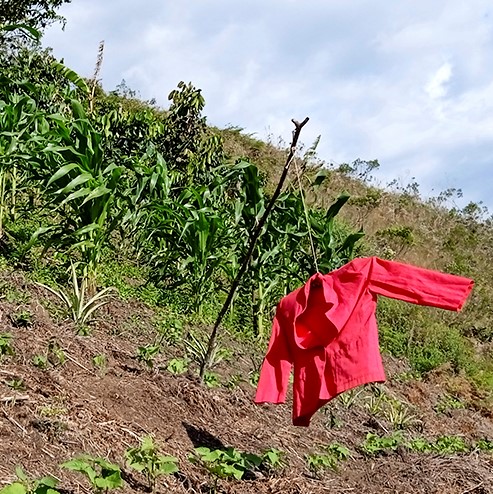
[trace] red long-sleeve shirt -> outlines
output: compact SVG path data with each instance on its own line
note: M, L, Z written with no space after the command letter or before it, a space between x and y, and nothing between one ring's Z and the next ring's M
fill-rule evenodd
M284 297L278 305L273 323L272 333L268 349L261 371L255 399L256 403L284 403L291 369L294 373L293 392L293 425L308 426L314 413L326 403L344 391L369 382L381 382L386 380L379 347L376 317L377 294L417 304L457 311L461 309L474 284L472 280L458 276L425 269L393 261L371 257L355 259L339 269L325 275L318 273L312 276L304 286Z

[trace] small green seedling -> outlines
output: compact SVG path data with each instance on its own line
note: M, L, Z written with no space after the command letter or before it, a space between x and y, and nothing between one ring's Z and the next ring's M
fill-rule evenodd
M278 469L283 467L284 463L283 459L284 453L281 451L274 448L265 451L262 456L262 466L264 466L270 471Z
M419 437L412 439L407 445L408 448L413 451L419 453L429 453L433 451L433 444L429 442L429 441L422 437Z
M107 366L107 359L106 355L102 354L98 354L93 357L92 360L93 365L103 374L105 373Z
M128 449L125 454L128 466L144 474L148 482L150 490L154 491L156 486L156 481L159 476L172 474L178 471L177 458L170 456L166 456L159 454L151 436L146 436L141 441L141 446Z
M464 409L467 408L465 403L457 397L449 395L444 395L446 396L442 396L435 406L434 409L437 413L446 414L450 415L451 411L454 410Z
M489 453L493 453L493 442L492 440L484 439L479 439L476 444L476 448L480 450L481 451Z
M256 370L252 371L250 371L248 375L248 381L251 386L255 388L257 387L260 375L260 372Z
M59 491L56 489L58 482L55 478L49 476L33 480L28 478L28 477L21 467L16 467L16 475L19 480L7 485L0 490L0 494L59 494Z
M54 339L50 339L48 346L48 350L47 354L48 360L54 367L65 364L66 359L65 352L61 347Z
M38 368L43 370L47 369L48 365L48 360L47 356L41 355L36 355L32 358L32 362L34 366Z
M232 390L237 388L242 381L242 377L241 374L232 374L225 385L228 389Z
M210 388L219 387L221 384L220 378L218 374L214 373L215 372L206 371L204 374L204 383Z
M8 333L1 333L0 336L0 357L3 356L11 356L15 355L15 352L13 348L11 343L13 338L12 334Z
M191 455L189 458L191 462L199 462L211 473L216 477L216 483L218 478L234 478L240 481L247 471L251 471L259 467L262 462L262 457L254 454L241 452L233 448L221 449L212 450L206 447L195 448L195 456Z
M149 369L153 369L154 365L154 360L157 355L160 351L160 345L156 345L146 344L148 345L138 347L137 354L137 359L141 362L145 363L145 364Z
M171 373L177 375L185 373L188 369L188 363L186 359L180 358L174 358L169 361L167 366L166 369Z
M87 455L83 455L75 459L63 463L61 467L84 474L86 476L94 490L99 493L105 492L109 490L119 488L123 486L123 481L121 477L121 471L118 465L110 463L102 458L98 458Z
M401 434L397 432L387 436L379 436L373 433L368 433L366 438L364 442L362 443L361 448L364 453L369 456L374 456L385 452L389 450L395 451L400 446L404 444L403 438Z
M32 325L32 313L28 310L22 310L15 313L10 316L11 321L13 326L17 328L26 328Z
M440 454L445 454L464 453L469 451L469 448L462 437L447 435L438 437L433 445L434 451Z
M10 388L14 390L21 391L25 389L24 381L23 380L19 378L20 379L13 379L5 382L6 385Z
M337 470L339 462L346 460L350 457L350 452L348 448L338 443L333 443L325 447L326 453L306 455L309 469L318 474L321 470L328 469Z

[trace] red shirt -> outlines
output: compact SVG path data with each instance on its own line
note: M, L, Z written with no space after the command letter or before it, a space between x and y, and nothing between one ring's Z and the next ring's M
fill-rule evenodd
M382 382L386 379L380 354L376 318L377 294L417 304L457 311L461 309L475 282L466 278L372 257L356 259L337 270L325 275L318 273L312 276L304 286L284 297L278 304L269 345L260 375L255 402L284 403L291 369L294 373L293 392L293 425L308 426L314 413L326 403L344 391L369 382Z

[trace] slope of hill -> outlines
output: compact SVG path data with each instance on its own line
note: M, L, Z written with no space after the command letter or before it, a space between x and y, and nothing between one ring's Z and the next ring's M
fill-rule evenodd
M258 406L252 404L254 389L247 379L252 367L249 347L239 342L230 345L231 355L215 369L222 385L208 387L200 384L191 369L180 375L170 373L170 362L183 354L181 345L167 347L154 358L152 369L137 357L139 348L155 340L156 319L152 309L141 302L114 300L102 310L96 327L86 336L78 336L72 323L66 320L55 320L48 314L56 301L18 274L3 271L2 276L2 301L0 305L4 331L13 335L10 344L16 355L3 355L0 371L3 383L0 398L2 403L0 457L0 478L3 485L15 480L15 467L21 465L31 479L51 475L61 481L59 487L65 492L91 492L90 484L83 475L61 468L60 464L83 453L104 458L119 466L124 483L123 492L148 492L146 477L125 463L125 450L138 446L143 436L152 435L162 454L176 456L180 472L158 477L155 492L293 492L440 493L493 492L493 423L491 410L473 405L479 397L464 378L449 376L447 368L433 372L423 379L415 375L404 361L387 356L385 360L388 383L377 386L368 386L346 393L319 411L309 429L291 426L290 405ZM259 455L273 449L282 452L282 466L250 469L243 480L219 479L202 464L189 462L197 446L221 451L227 448ZM454 396L444 390L444 384L456 391ZM48 358L42 366L39 357Z
M221 341L201 384L196 371L205 358L207 338L248 249L251 233L265 210L284 163L285 150L253 139L234 129L211 129L202 114L205 103L199 89L182 82L171 94L167 111L118 93L105 94L94 80L86 81L45 52L20 46L10 57L0 76L0 314L3 327L0 333L0 428L0 470L1 494L123 491L190 492L391 492L492 493L493 304L492 225L481 205L471 204L459 211L445 207L454 190L427 201L420 200L417 183L384 191L372 185L370 172L379 163L361 161L329 168L317 160L313 149L298 159L268 221L221 328ZM474 278L476 285L464 311L458 314L382 299L378 307L380 341L389 380L385 385L368 385L343 394L319 412L309 429L292 427L289 406L254 406L252 400L275 306L280 297L300 285L318 268L328 272L356 256L367 255L404 261Z

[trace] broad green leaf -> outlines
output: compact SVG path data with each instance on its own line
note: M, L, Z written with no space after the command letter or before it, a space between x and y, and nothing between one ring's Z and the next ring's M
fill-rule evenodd
M316 186L320 186L330 175L331 174L330 170L329 170L325 168L321 168L317 173L314 180L314 185Z
M83 123L79 122L73 125L80 129L82 134L85 130L85 125L86 114L81 103L77 99L72 99L71 102L72 110L75 117L83 121ZM81 86L85 86L85 81L83 81L75 72L71 71L74 75L70 75L75 78L74 79L78 80L78 79L82 80ZM89 136L87 136L88 142L89 140ZM75 82L72 79L71 82Z
M331 205L326 214L326 219L331 219L335 217L339 212L340 210L348 200L350 198L350 194L344 193L337 198L336 202Z
M87 182L93 178L91 174L87 173L82 173L76 177L66 186L62 189L56 191L56 194L65 194L69 192L79 185L83 184Z
M58 480L53 477L49 476L41 478L37 481L39 485L43 485L49 487L55 488L58 484Z
M176 463L178 459L171 457L164 457L167 459L163 460L161 456L160 460L161 462L159 466L159 473L165 474L168 475L179 471L179 469Z
M11 24L7 25L0 26L0 31L8 31L6 32L20 30L36 41L38 41L41 39L42 33L34 28L28 25L24 24Z
M76 199L87 195L91 192L91 188L82 188L72 193L63 200L60 204L60 206L62 206L70 202L71 201Z
M61 63L57 61L53 61L51 65L56 71L65 77L77 87L86 94L89 94L89 89L86 83L82 77L81 77L75 72Z
M50 185L54 182L64 176L72 170L76 168L79 168L79 165L75 163L69 163L69 164L62 166L50 179L47 184L48 187Z
M28 478L23 469L21 466L17 466L15 469L16 476L17 476L19 480L27 481L28 479Z
M95 224L96 223L92 223L90 224L85 226L77 230L72 234L75 236L79 236L84 235L91 232L96 230L100 228L99 225Z
M111 190L106 187L107 186L101 185L97 187L83 200L82 206L88 202L89 201L107 194L111 193Z
M23 484L18 482L11 483L13 484L8 485L0 490L0 494L27 494L27 492L26 488Z

